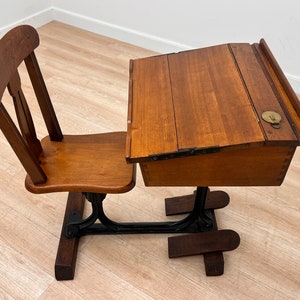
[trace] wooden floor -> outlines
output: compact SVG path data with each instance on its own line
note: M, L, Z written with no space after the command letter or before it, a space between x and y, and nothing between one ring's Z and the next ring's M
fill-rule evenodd
M167 252L167 235L88 236L81 240L75 277L73 281L57 282L54 277L54 265L67 194L32 195L25 190L23 182L25 174L1 132L0 137L0 184L1 188L0 209L0 299L190 299L300 299L300 151L296 153L284 182L281 187L239 188L224 188L231 196L230 206L217 212L219 227L223 229L232 229L240 233L241 243L237 250L225 253L225 275L218 277L205 277L202 256L169 259ZM129 59L153 55L153 52L55 22L39 28L41 45L36 52L63 131L67 133L85 133L126 130ZM105 204L108 215L117 221L156 221L168 219L164 215L164 198L193 192L193 188L144 188L139 171L136 189L126 194L108 197ZM38 129L40 135L45 134L45 129ZM40 118L35 121L43 127ZM33 110L38 110L33 103Z

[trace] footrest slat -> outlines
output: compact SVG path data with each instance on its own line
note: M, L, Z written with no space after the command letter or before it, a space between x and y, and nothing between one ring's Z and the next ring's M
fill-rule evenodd
M217 231L213 231L196 233L178 236L170 237L168 238L168 242L169 258L173 258L185 256L198 255L208 253L221 252L226 251L230 251L236 249L239 245L240 241L240 237L235 231L231 230L219 230Z
M194 194L170 198L166 198L165 201L165 206L166 214L167 216L179 214L188 213L192 211L193 209L194 204L195 200L195 192ZM208 197L205 204L205 209L218 209L223 208L229 204L230 198L229 200L229 196L226 192L220 191L213 191L208 193Z

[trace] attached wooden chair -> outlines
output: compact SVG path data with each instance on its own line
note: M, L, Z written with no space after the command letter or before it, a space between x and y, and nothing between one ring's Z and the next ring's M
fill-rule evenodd
M93 227L96 220L101 216L103 225L107 220L103 211L102 203L107 193L126 193L135 186L135 165L125 163L125 146L126 132L121 132L87 135L63 135L58 122L33 50L39 45L39 36L35 29L26 25L15 28L8 32L0 41L0 128L27 172L25 183L26 188L33 193L69 192L65 216L55 266L55 274L57 280L73 279L74 275L79 237L85 234L93 234ZM18 68L23 61L24 61L49 134L40 141L37 137L28 104L22 91ZM6 87L13 99L19 126L16 126L2 103L2 97ZM82 216L85 199L92 203L93 211L90 217L82 221Z

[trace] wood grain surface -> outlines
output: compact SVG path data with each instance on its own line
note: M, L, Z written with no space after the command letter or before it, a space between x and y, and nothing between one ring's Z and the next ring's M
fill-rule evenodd
M24 187L25 173L1 132L0 137L0 184L1 188L0 209L0 299L170 299L263 299L272 300L299 299L300 289L300 238L299 234L300 214L299 189L300 175L300 153L297 149L283 184L278 187L223 188L231 197L230 205L216 212L220 229L232 229L238 232L241 238L241 244L235 251L224 253L225 271L224 276L211 278L205 276L202 256L168 259L167 239L169 235L91 236L83 238L79 245L76 271L74 281L58 282L54 279L54 263L63 220L67 193L37 195L27 192ZM153 52L56 22L52 22L38 29L42 43L36 53L63 131L67 134L83 134L127 130L127 113L129 70L129 59L153 56ZM164 198L193 193L195 187L167 188L145 188L139 171L136 186L129 194L110 196L105 201L105 208L109 216L119 221L171 220L176 217L165 217ZM37 134L42 136L47 133L38 130ZM32 101L32 110L39 110Z

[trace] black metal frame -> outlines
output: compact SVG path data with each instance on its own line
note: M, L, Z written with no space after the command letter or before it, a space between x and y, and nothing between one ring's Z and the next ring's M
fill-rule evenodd
M191 233L208 231L213 230L215 218L213 211L209 209L205 209L205 204L209 190L208 187L197 187L197 190L195 194L195 200L193 209L188 216L179 221L168 222L142 222L120 223L110 220L105 214L103 208L103 202L107 194L89 193L83 193L86 198L92 205L92 212L90 216L82 220L80 212L74 211L70 214L69 219L66 225L65 235L68 238L78 237L86 235L120 234L157 233ZM101 223L96 223L98 219Z

